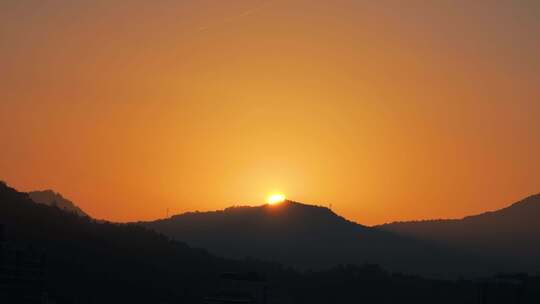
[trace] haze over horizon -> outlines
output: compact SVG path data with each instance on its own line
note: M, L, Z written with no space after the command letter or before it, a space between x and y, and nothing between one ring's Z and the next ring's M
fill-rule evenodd
M128 3L55 1L7 1L0 2L0 144L0 179L20 190L54 189L94 217L116 221L150 220L185 211L222 209L237 204L261 205L267 194L278 191L295 201L332 206L336 213L367 226L400 220L457 218L503 207L540 191L540 56L540 1L526 1L421 1L335 1L302 0L246 1L132 1Z

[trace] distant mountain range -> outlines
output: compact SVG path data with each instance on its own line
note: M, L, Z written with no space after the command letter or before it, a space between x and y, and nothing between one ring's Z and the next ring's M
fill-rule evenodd
M310 265L347 263L355 260L357 265L341 265L322 270L298 272L275 263L252 259L235 260L217 257L202 249L197 249L135 224L116 224L97 221L63 209L32 201L28 193L18 192L0 181L0 303L29 303L27 296L44 292L56 303L210 303L203 298L237 295L239 286L252 286L253 282L225 281L234 278L259 278L258 284L264 284L269 304L370 303L539 303L540 277L517 274L508 274L480 280L441 280L388 272L376 265L363 263L380 261L398 268L409 261L409 267L431 268L435 271L463 268L475 269L486 260L465 259L443 247L434 246L428 241L417 241L375 228L370 228L347 221L326 208L289 202L276 206L238 207L216 212L190 213L144 225L148 226L168 224L193 243L214 245L214 250L238 256L259 255L275 260L281 259L300 264L303 257Z
M25 300L25 291L31 286L30 281L38 283L58 303L201 303L202 296L215 289L220 273L235 271L241 272L256 271L270 274L281 269L275 265L261 262L238 262L213 256L204 250L191 248L183 243L173 241L162 235L136 225L105 223L45 204L36 204L27 193L19 192L0 181L0 291L0 303L42 303ZM23 275L26 271L24 267L36 269L35 273ZM28 265L21 264L27 256L32 257Z
M253 258L295 266L304 269L320 269L342 264L376 263L395 271L426 274L449 273L481 273L503 271L538 271L540 267L540 208L540 195L534 195L503 209L460 219L399 222L370 227L352 222L336 214L328 208L289 201L274 206L264 205L253 207L231 207L221 211L203 212L190 212L154 221L133 223L153 230L197 248L204 248L216 255L234 259ZM56 207L79 216L89 216L72 202L52 190L28 192L28 198L37 203Z
M540 195L528 198L505 209L459 220L449 220L397 223L373 227L364 226L344 219L327 208L308 205L290 201L274 206L265 205L256 207L234 207L212 212L191 212L151 222L137 223L194 246L205 248L214 254L234 258L254 257L306 268L330 267L339 263L358 263L371 262L380 264L393 270L426 274L435 273L481 273L503 271L537 271L540 267Z
M492 256L509 261L516 265L529 265L540 270L540 195L534 195L515 203L508 207L500 210L454 220L440 220L397 222L380 226L376 228L404 236L433 242L462 251L466 251L485 256Z
M61 194L57 193L52 190L44 190L42 191L34 191L28 192L30 199L37 203L51 206L55 206L61 209L69 212L74 213L80 216L89 216L77 206L73 202L69 200L64 198Z
M323 268L346 263L360 264L368 262L380 264L393 270L419 273L452 272L466 271L458 266L471 263L471 257L429 242L401 236L375 228L367 227L347 220L324 207L313 206L291 201L286 201L278 205L264 205L256 207L232 207L222 211L206 212L191 212L152 222L143 222L139 224L194 246L208 249L211 253L231 258L241 258L250 257L283 263L303 268Z

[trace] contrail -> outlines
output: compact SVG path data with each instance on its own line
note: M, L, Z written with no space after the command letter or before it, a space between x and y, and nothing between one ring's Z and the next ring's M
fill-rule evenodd
M239 14L232 17L226 18L225 18L220 22L217 23L221 24L225 24L233 22L237 19L243 17L245 17L251 15L260 11L266 7L271 5L273 1L261 1L258 5L250 9L244 11ZM197 29L198 32L206 31L214 26L202 26Z
M252 14L261 10L267 6L268 6L272 3L269 1L262 1L259 5L249 10L243 12L240 16L247 16Z

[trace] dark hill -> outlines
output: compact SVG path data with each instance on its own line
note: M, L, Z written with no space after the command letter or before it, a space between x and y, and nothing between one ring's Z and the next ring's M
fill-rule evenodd
M518 265L532 266L536 269L540 268L540 229L540 195L534 195L515 203L508 207L500 210L485 213L456 220L439 220L408 222L399 222L383 225L378 228L401 235L434 242L461 250L465 250L486 256L497 256Z
M206 212L191 212L152 222L140 223L145 226L193 246L205 248L217 255L233 258L255 257L266 260L279 262L304 268L315 268L328 267L339 264L352 263L361 264L366 262L377 263L394 270L429 273L453 271L460 272L459 267L454 267L456 263L463 261L464 257L452 252L423 241L419 241L377 229L371 228L351 222L337 215L327 208L307 205L291 201L287 201L279 205L252 207L232 207L222 211Z
M34 191L28 192L30 199L37 203L51 206L55 206L68 212L74 213L80 216L89 216L71 201L65 198L59 193L57 193L51 190L44 190L42 191Z
M267 291L267 301L249 302L273 304L374 303L495 303L538 303L540 276L512 275L486 279L481 281L463 280L456 281L427 279L416 276L389 273L376 265L343 265L328 270L300 273L285 269L278 265L254 260L235 261L215 257L202 250L192 248L139 226L99 222L67 212L59 208L35 203L24 193L17 192L0 182L0 233L0 242L0 303L44 303L41 292L45 291L55 304L91 303L210 303L203 300L205 296L231 295L230 289L221 289L226 286L237 288L253 282L222 282L216 278L258 278ZM309 226L325 223L342 226L345 231L353 227L361 232L369 229L341 219L327 209L295 204L287 206L298 209L285 215L273 227L279 226L283 234L290 230L286 227L298 227L297 234L304 235L304 229L313 230L295 221L305 219ZM234 208L225 211L240 216L259 212L261 217L278 216L287 209ZM310 216L305 215L306 210L310 210ZM306 243L301 240L298 247Z
M44 267L38 272L43 272L45 277L43 288L60 303L160 303L168 301L194 303L207 293L212 290L220 273L230 271L263 271L270 274L279 266L260 262L238 262L215 257L201 249L193 249L182 243L173 241L164 236L139 226L107 223L99 223L87 217L82 217L55 207L34 203L26 193L22 193L10 188L4 183L0 183L0 227L4 235L0 241L0 277L3 281L0 285L0 302L2 302L5 280L13 275L10 267L3 264L9 256L14 255L12 268L19 264L20 258L26 255L41 256ZM25 292L23 288L17 294L22 298ZM28 285L11 280L11 285L19 284ZM14 248L3 253L5 248Z

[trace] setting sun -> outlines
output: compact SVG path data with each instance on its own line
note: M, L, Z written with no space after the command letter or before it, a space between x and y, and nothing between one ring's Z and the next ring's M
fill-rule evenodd
M276 193L277 194L272 194L268 196L266 200L269 205L275 205L281 203L286 199L285 195Z

